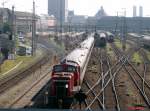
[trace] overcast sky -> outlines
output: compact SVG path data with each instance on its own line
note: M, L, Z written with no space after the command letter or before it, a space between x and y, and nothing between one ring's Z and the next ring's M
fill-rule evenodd
M117 11L119 11L121 16L124 9L122 8L126 8L127 16L132 16L133 14L133 5L136 5L137 7L137 15L139 11L138 7L141 6L143 6L143 10L144 16L150 16L150 0L68 0L68 6L69 10L74 10L75 12L75 14L83 15L87 15L91 16L95 15L95 14L100 8L102 5L104 8L104 9L108 15L116 15ZM8 1L5 3L5 7L11 8L11 5L15 5L15 9L17 10L24 11L32 11L32 0L0 0L0 5L2 8L2 2L4 1ZM35 0L36 4L36 12L39 14L43 13L46 14L47 12L47 0Z

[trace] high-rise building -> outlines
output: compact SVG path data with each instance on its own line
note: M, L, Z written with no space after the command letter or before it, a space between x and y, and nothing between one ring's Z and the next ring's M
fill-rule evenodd
M137 15L137 10L136 6L133 6L133 17L136 17Z
M139 8L139 17L143 17L143 7L141 5Z
M68 8L68 0L48 0L48 13L51 17L52 14L60 24L61 23L67 22Z

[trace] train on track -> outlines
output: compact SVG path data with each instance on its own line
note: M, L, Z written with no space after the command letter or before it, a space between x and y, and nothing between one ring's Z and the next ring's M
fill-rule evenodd
M98 47L105 47L107 42L111 43L114 42L114 36L115 38L114 34L113 34L109 32L101 31L103 32L97 32L94 34L95 42L95 46Z
M150 35L141 35L134 33L129 33L128 35L129 37L128 38L139 43L139 45L140 45L146 49L150 50Z
M50 89L49 94L49 103L52 104L58 104L59 101L67 102L71 100L72 102L72 99L76 93L80 90L81 86L83 80L87 65L88 64L91 53L94 46L94 38L92 35L85 40L74 50L65 57L62 59L60 63L54 66L53 67L51 81Z
M148 49L149 51L150 49L150 36L146 35L142 38L142 40L141 41L144 48Z
M94 35L95 41L95 47L105 47L106 46L106 42L107 38L106 40L106 34L104 33L97 33L97 31Z
M105 32L105 33L107 37L107 41L110 43L114 42L114 36L115 38L114 34L113 34L110 32Z

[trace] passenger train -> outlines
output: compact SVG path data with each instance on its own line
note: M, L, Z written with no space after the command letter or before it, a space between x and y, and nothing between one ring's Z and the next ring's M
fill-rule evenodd
M114 36L115 38L114 34L113 34L110 32L106 32L107 40L109 43L115 42L114 41Z
M59 100L66 101L72 100L73 97L75 93L76 93L80 90L83 80L87 66L92 50L94 46L94 37L90 36L85 40L74 50L72 52L62 59L60 63L54 66L53 67L52 73L51 82L49 93L49 102L50 104L55 103L57 103Z
M101 31L99 34L97 31L94 35L95 41L95 47L105 47L106 45L106 34L105 33L101 33Z
M140 35L136 33L128 33L128 38L132 40L137 42L138 40L138 44L139 42L142 46L143 47L146 49L150 50L150 35Z

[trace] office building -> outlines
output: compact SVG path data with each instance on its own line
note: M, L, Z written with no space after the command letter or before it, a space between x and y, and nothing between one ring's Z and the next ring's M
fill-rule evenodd
M139 8L139 17L143 17L143 7L141 5Z
M56 19L58 22L58 23L62 23L67 22L68 8L68 1L66 0L48 0L48 12L49 16L53 15Z
M137 15L137 10L136 6L133 6L133 17L136 17Z

